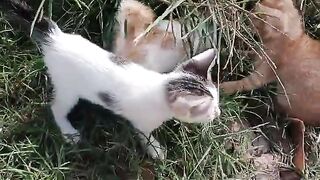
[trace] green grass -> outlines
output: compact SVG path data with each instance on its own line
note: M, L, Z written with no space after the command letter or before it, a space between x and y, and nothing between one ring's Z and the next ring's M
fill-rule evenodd
M219 179L236 178L248 179L255 174L255 167L244 156L252 141L252 133L264 132L268 137L272 137L267 129L273 125L278 127L279 123L272 121L266 126L260 127L259 124L264 122L266 110L260 115L257 111L261 106L273 108L270 99L273 90L272 86L263 88L254 92L221 97L222 116L208 125L198 125L182 124L174 120L167 123L154 133L160 141L168 150L167 160L161 161L154 161L147 157L138 143L138 139L131 126L124 120L85 102L80 103L70 116L74 123L83 132L84 140L81 144L73 146L65 144L58 130L53 121L49 107L52 90L49 78L37 48L23 35L13 31L4 19L0 19L0 151L0 179L142 179L149 179L153 177L160 179ZM214 21L221 25L219 31L218 47L221 51L220 56L221 67L218 75L219 80L238 79L246 75L251 68L251 64L247 57L242 54L243 50L247 50L248 45L253 46L259 44L253 37L247 25L248 17L242 8L245 1L239 2L225 0L216 2L212 9L214 16L205 24L209 24ZM66 32L76 32L107 49L112 49L114 17L118 1L86 0L65 0L63 1L47 1L43 4L46 11L52 9L52 17ZM174 13L174 17L183 17L184 13L194 18L181 18L185 21L190 21L197 29L203 25L198 26L207 14L197 5L185 0ZM318 37L317 21L318 13L315 1L306 1L305 7L309 9L306 13L306 19L311 15L315 18L307 23L308 32ZM318 152L318 146L311 146L312 150L310 157L312 161L307 168L307 176L311 178L319 177L320 166ZM248 128L235 132L230 128L230 124L237 120L244 121L256 121L252 128ZM154 7L158 15L164 12L167 6L168 1L149 1L150 6ZM307 143L314 144L317 130L312 128L308 134L309 139ZM39 6L40 1L32 1L34 9ZM204 29L204 35L209 33Z

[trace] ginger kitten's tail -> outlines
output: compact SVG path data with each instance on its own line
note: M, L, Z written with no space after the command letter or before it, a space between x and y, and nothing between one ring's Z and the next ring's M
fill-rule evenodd
M60 30L56 24L56 23L46 17L42 17L35 20L36 16L35 14L36 14L34 10L24 2L19 0L0 0L0 10L4 13L6 18L10 23L12 25L15 27L21 27L21 30L31 35L32 39L33 39L38 42L41 43L46 41L49 34L55 32L60 31ZM34 24L33 26L33 22L34 20Z
M135 0L122 0L118 14L118 15L117 19L119 23L119 27L120 35L121 37L126 39L130 39L130 40L135 38L147 28L155 19L155 15L152 9L149 7Z

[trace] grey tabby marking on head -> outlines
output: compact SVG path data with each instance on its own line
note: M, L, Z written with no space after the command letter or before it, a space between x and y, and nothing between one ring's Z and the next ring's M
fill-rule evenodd
M212 97L212 95L204 85L203 83L199 82L199 80L197 77L193 76L185 76L183 77L169 81L169 82L167 85L168 92L182 92L191 93L198 96L208 95L208 96Z
M110 60L114 63L118 65L124 65L129 63L127 60L119 56L113 55L111 55L110 58Z

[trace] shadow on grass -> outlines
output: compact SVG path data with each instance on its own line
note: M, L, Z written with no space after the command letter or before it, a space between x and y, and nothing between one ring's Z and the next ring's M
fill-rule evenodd
M0 168L1 166L0 175L3 177L22 179L39 177L43 178L64 179L136 179L138 175L153 177L153 169L140 146L133 128L128 122L113 114L96 106L94 106L82 100L77 106L69 115L71 121L82 133L82 142L76 145L69 145L64 142L52 118L47 116L50 112L48 106L44 111L40 113L39 118L27 123L20 124L9 132L1 143L0 154ZM149 170L152 174L146 172Z

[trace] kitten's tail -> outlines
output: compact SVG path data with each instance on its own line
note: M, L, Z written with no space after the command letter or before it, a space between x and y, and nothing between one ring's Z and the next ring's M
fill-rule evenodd
M135 38L147 28L155 19L155 15L152 9L149 7L135 0L122 0L118 14L117 19L119 23L119 29L121 37L126 39L130 39L130 40Z
M17 28L20 27L24 32L29 34L36 42L40 43L45 42L48 40L48 36L52 33L58 32L62 32L61 31L58 27L55 22L46 17L41 17L36 19L36 14L34 10L24 2L19 0L0 0L0 10L4 13L6 18L10 23L12 25Z

